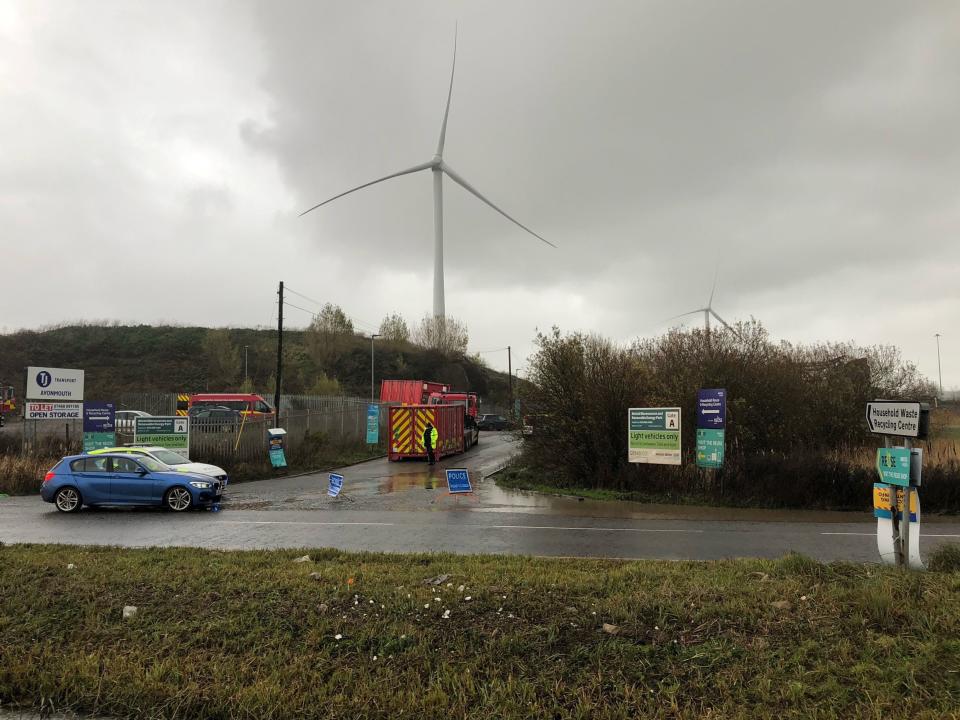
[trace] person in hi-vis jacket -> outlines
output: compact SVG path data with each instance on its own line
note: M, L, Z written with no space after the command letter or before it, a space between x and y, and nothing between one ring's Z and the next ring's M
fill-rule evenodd
M429 465L435 465L435 454L436 444L438 440L438 431L433 427L431 422L428 421L423 434L423 441L428 457L428 461Z

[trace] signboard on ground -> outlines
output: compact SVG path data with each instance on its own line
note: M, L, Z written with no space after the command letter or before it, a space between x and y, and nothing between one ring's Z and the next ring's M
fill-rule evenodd
M166 448L189 458L189 418L176 416L135 417L134 440L135 444L156 446Z
M367 410L367 423L366 440L367 444L377 444L379 441L379 424L380 414L379 405L374 403L369 403Z
M876 465L881 482L905 487L910 485L911 452L910 448L878 448L877 453L877 460Z
M115 404L111 402L86 402L83 406L83 452L89 452L93 450L112 447L116 446L115 417Z
M631 408L628 412L628 462L681 465L680 435L681 427L681 410L677 407L671 408Z
M28 401L24 404L25 420L80 420L83 416L83 402L42 402Z
M36 400L82 401L84 393L84 370L31 366L27 368L26 389L26 400Z
M907 437L924 437L926 433L926 417L927 411L917 402L872 401L867 403L866 410L866 418L871 432L876 434L891 435Z
M726 412L726 389L699 389L698 393L697 406L697 428L724 429Z
M286 430L282 428L271 428L267 430L268 440L268 454L273 468L287 468L287 463L285 457L285 442Z
M721 468L724 461L725 429L713 429L697 428L696 463L698 467L707 468Z
M333 497L338 497L342 489L344 479L342 475L330 473L329 476L328 496Z
M472 493L472 487L468 470L464 469L446 469L446 476L449 493Z

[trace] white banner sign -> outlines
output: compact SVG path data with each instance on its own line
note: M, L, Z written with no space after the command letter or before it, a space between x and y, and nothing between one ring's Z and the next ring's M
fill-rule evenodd
M84 370L43 367L27 367L26 400L47 400L82 401L84 394Z
M83 402L46 402L26 401L25 406L25 419L30 420L83 420Z

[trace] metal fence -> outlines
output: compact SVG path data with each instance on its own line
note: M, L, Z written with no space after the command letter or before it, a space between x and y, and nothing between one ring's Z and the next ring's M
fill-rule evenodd
M307 438L312 437L323 444L342 445L366 445L368 400L355 397L286 395L281 398L279 425L287 431L286 442L288 452L296 453ZM267 460L267 429L273 427L273 418L248 416L239 421L218 419L190 419L190 457L194 460L229 465L242 462L261 463ZM78 452L82 441L82 422L27 421L22 425L24 448L30 455L48 448L55 441L74 452ZM167 393L123 393L117 402L118 409L139 409L158 415L175 415L176 395ZM379 429L378 444L386 444L388 405L382 403L379 407ZM132 432L117 429L117 446L133 443L135 439Z

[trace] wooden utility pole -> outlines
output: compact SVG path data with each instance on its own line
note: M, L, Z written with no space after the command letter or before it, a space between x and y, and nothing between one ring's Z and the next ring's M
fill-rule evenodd
M277 354L277 363L275 389L274 397L275 427L279 427L280 403L282 376L282 358L283 336L283 316L284 294L284 282L280 280L279 284L278 295L279 299L278 306L278 331Z

